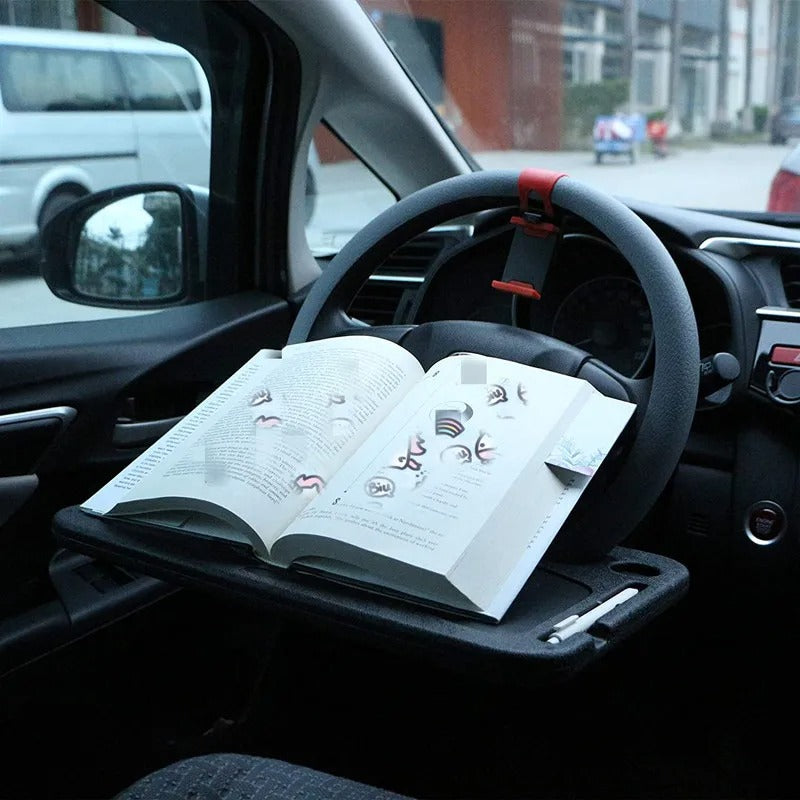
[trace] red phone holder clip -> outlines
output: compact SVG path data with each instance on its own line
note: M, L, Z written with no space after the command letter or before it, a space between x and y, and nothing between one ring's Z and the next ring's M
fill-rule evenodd
M517 227L503 272L502 280L493 280L491 285L495 289L529 299L541 299L541 293L535 286L542 287L554 252L559 229L552 221L554 214L551 195L556 183L566 174L538 169L526 169L521 172L518 183L520 214L512 217L510 221ZM532 210L529 206L531 193L541 200L543 211Z

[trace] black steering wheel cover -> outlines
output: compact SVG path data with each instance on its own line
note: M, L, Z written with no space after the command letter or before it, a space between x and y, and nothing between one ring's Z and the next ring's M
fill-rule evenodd
M563 176L552 191L552 203L590 222L618 248L636 273L650 306L656 350L651 392L635 438L616 477L588 509L578 508L580 525L570 524L556 540L552 554L567 558L593 558L604 553L624 539L648 513L667 484L685 446L694 416L699 380L699 346L696 322L688 292L672 258L652 230L621 202L574 179ZM404 242L440 223L488 208L519 205L518 171L484 171L448 179L413 193L378 216L351 239L318 278L301 307L289 337L290 344L352 331L353 324L344 311L370 273Z

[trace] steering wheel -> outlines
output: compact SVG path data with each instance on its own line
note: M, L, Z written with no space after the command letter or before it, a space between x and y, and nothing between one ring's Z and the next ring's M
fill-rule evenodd
M300 308L288 341L294 343L347 334L375 335L395 341L412 353L426 369L441 358L461 350L503 358L585 379L605 394L637 403L629 444L605 474L610 476L597 492L588 490L564 529L559 533L548 555L556 558L595 559L623 540L653 507L675 469L687 439L695 411L699 379L699 348L696 322L686 287L671 256L650 228L621 202L575 179L554 173L540 173L534 188L524 178L529 171L483 171L448 179L415 192L380 214L351 239L318 278ZM583 350L543 334L500 324L471 321L438 321L414 325L368 326L347 316L346 309L365 280L400 244L438 224L468 214L501 207L526 208L530 199L539 200L547 217L556 221L567 211L593 225L615 245L633 268L650 306L655 347L653 376L644 380L627 378Z

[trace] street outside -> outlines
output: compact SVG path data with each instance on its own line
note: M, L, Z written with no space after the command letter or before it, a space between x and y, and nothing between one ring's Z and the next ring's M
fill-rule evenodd
M485 168L519 168L530 166L561 171L620 198L634 198L663 204L707 209L766 210L770 183L789 147L760 144L721 144L679 149L673 148L673 154L661 159L654 158L645 148L636 164L631 165L626 156L607 156L601 165L595 164L593 154L585 152L511 152L489 153L478 156L479 163Z
M771 180L789 148L758 144L716 144L703 147L676 149L665 159L657 159L645 150L634 165L626 159L609 157L602 165L595 165L592 152L501 152L480 154L478 160L484 168L511 168L538 167L565 172L615 196L693 208L753 210L765 211ZM315 210L310 225L318 231L353 232L385 205L386 188L374 189L375 178L359 164L350 163L323 166ZM39 277L14 265L0 264L0 327L6 327L103 318L143 312L120 312L72 304L54 297ZM375 203L367 202L374 192ZM353 208L356 197L359 208Z

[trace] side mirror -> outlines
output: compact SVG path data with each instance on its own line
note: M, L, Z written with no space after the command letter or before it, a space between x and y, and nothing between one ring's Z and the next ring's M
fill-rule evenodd
M139 184L114 188L89 195L60 212L46 225L42 233L42 275L51 291L61 299L92 306L143 310L172 306L202 297L205 272L205 247L208 194L207 189L171 184Z

